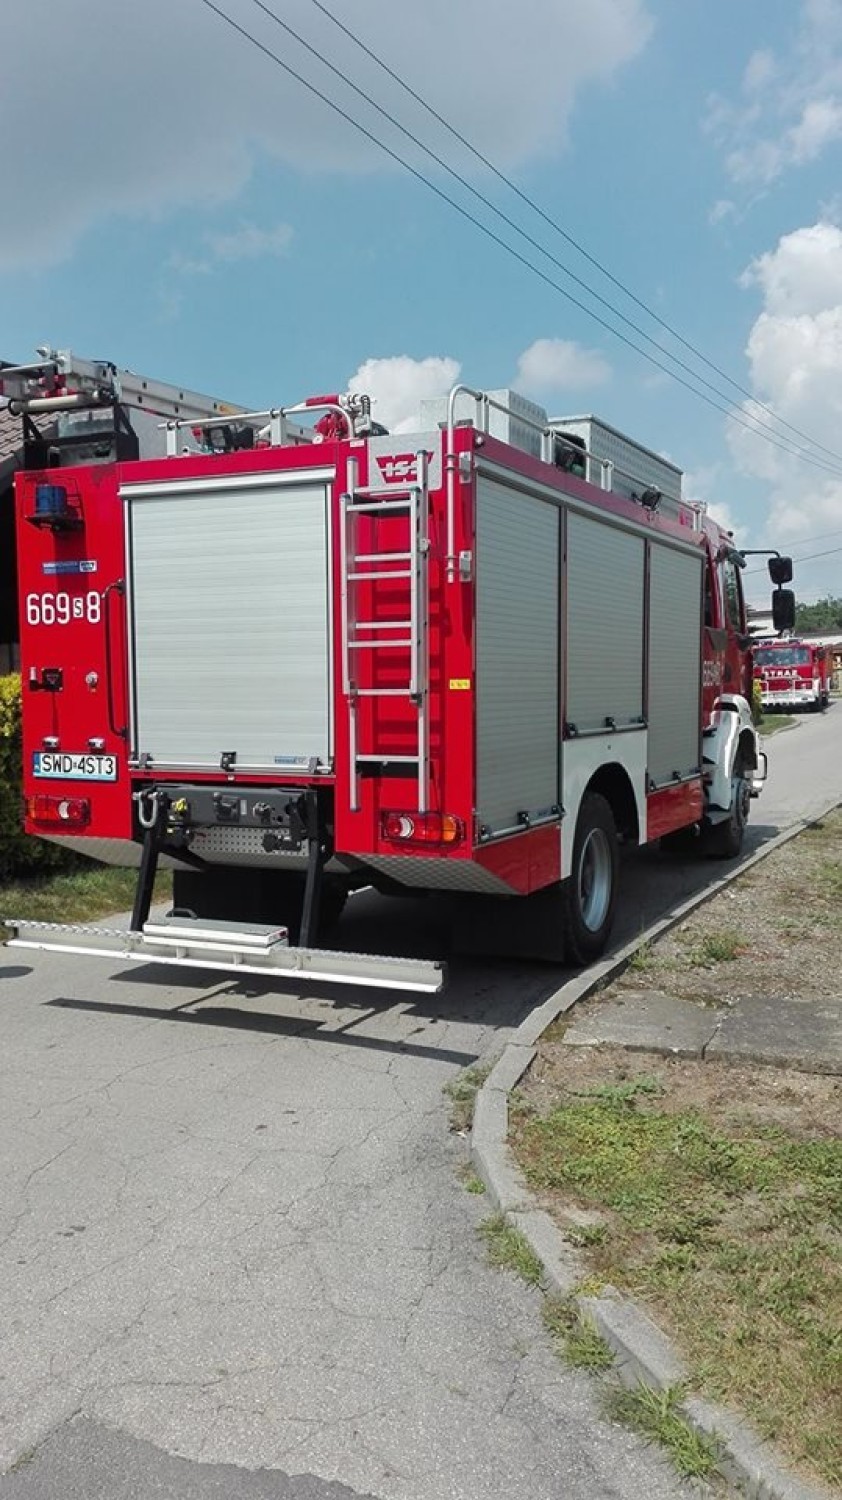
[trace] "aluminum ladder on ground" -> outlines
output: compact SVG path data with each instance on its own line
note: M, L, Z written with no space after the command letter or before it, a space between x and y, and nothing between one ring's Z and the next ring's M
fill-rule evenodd
M403 764L416 766L418 813L428 810L429 763L428 566L428 455L423 450L416 455L415 483L382 489L356 487L356 460L349 459L347 489L341 496L340 527L342 686L349 710L349 774L351 810L359 810L359 773L362 765ZM417 724L415 754L392 754L373 745L360 749L358 714L362 698L385 699L390 697L409 699L416 709ZM389 619L357 617L357 585L401 579L409 582L409 614ZM375 655L397 648L409 649L409 671L405 685L359 687L357 663L361 652ZM401 550L359 552L357 547L357 518L364 514L376 522L405 514L408 524L408 546Z

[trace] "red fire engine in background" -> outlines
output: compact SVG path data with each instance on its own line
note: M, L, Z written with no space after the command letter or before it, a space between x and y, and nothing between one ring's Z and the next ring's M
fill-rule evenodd
M766 768L750 710L752 671L740 575L744 559L727 533L681 499L679 470L591 416L555 420L513 393L457 389L422 412L417 432L391 436L373 423L366 398L333 396L254 413L49 350L38 365L2 371L3 390L25 422L26 464L17 478L26 830L113 863L140 867L129 932L12 922L16 945L421 990L442 985L442 964L337 951L322 942L355 886L497 898L488 919L498 929L525 909L541 912L537 950L563 938L568 958L587 963L607 944L617 895L619 843L640 845L695 829L700 851L734 857ZM776 628L792 628L791 562L771 556ZM152 881L161 860L174 869L174 911L150 921ZM55 419L49 436L34 426L37 415Z
M818 712L829 704L833 675L833 660L831 648L821 643L788 639L772 642L764 641L756 645L754 653L754 679L760 683L762 707L766 710L805 708Z

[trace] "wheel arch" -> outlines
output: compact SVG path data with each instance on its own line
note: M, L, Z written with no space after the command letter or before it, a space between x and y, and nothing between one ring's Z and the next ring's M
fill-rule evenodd
M615 736L590 736L565 740L562 753L562 804L565 810L562 828L562 878L566 878L571 872L575 832L584 798L590 793L600 793L611 808L621 839L638 844L646 837L646 773L648 753L648 736L644 727L638 731Z
M640 842L640 825L637 801L628 769L618 762L611 762L599 768L586 785L583 796L593 793L601 794L611 807L618 833L625 840L635 843Z

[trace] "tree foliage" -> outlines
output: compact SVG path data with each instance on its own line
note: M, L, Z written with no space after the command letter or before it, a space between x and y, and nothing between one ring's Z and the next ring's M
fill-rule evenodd
M796 609L795 632L800 633L804 632L813 633L833 633L842 632L842 597L829 597L810 604L798 603Z
M32 873L69 862L67 852L57 846L23 834L21 782L21 681L18 675L0 677L0 879L22 873Z

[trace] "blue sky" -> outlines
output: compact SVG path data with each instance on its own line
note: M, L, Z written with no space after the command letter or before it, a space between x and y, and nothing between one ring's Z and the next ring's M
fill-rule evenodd
M842 592L842 468L842 0L522 0L516 9L501 0L362 0L324 3L635 294L749 392L805 434L772 428L784 446L799 443L822 468L753 436L641 359L381 153L196 0L149 0L130 9L105 0L17 7L5 18L0 80L2 223L0 227L0 356L23 361L44 340L259 407L354 383L372 389L381 419L393 424L410 417L422 395L446 388L455 374L486 388L511 384L558 414L594 410L686 468L689 492L730 520L744 544L780 546L809 559L795 577L801 598ZM529 211L412 102L309 0L266 0L275 11L572 269L663 345L662 362L676 352L739 405L747 399L702 365ZM217 0L222 9L479 217L494 219L249 0ZM590 297L498 222L498 233L585 303ZM742 419L769 427L767 412L749 403ZM758 601L767 593L762 573L748 583Z

